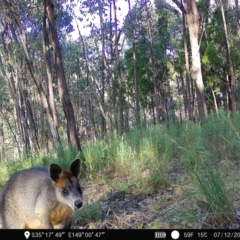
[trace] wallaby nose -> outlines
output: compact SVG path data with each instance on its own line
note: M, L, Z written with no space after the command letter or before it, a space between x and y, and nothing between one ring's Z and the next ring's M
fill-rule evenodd
M81 208L83 203L81 199L79 199L75 201L74 204L76 207L77 208Z

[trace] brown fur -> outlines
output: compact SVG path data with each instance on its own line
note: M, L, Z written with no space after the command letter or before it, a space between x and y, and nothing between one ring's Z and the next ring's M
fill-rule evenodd
M53 182L53 186L56 188L60 188L65 185L63 184L65 183L67 179L71 178L71 174L70 174L67 172L63 172L59 178L56 182Z
M50 229L54 228L58 229L63 228L70 228L74 212L82 206L82 192L79 183L78 177L80 170L80 160L76 159L71 163L68 171L63 171L61 167L57 164L51 164L49 169L41 168L34 168L26 169L17 173L12 177L11 177L2 190L0 197L0 221L3 228L10 229Z
M61 204L60 204L54 209L53 209L50 216L51 216L51 222L53 226L57 226L61 224L63 218L64 220L65 218L65 224L67 225L71 224L71 222L73 215L73 211L68 206Z

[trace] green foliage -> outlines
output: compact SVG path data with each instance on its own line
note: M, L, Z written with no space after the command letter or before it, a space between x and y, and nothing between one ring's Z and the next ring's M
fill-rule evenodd
M180 158L185 174L182 175L184 179L184 186L190 189L188 197L191 201L196 200L205 204L202 207L200 203L201 214L206 214L206 218L213 227L229 227L235 218L233 200L233 194L228 185L235 184L231 182L226 182L226 178L234 168L234 163L239 162L239 157L237 146L239 146L239 122L240 114L236 113L231 116L221 110L218 114L210 115L208 120L202 124L195 124L191 122L178 126L176 125L167 130L162 127L149 129L136 136L136 145L139 149L140 154L139 159L148 159L147 166L151 173L150 182L152 186L165 186L170 180L169 176L162 179L165 173L169 174L171 171L170 165L173 158L176 165ZM181 217L183 221L197 221L202 222L199 218L199 212L195 209L183 211L182 209ZM228 164L226 159L231 159L232 164ZM168 160L163 162L165 156ZM223 164L228 167L222 167Z
M212 64L215 67L221 66L222 62L222 60L219 54L219 51L215 48L214 43L210 42L211 43L208 43L204 51L204 53L202 57L202 63L206 65Z
M234 212L233 195L228 185L224 180L231 170L232 172L232 167L224 168L221 164L227 164L226 159L230 159L235 162L240 160L237 156L239 151L236 147L236 142L239 142L238 126L239 114L235 114L232 118L226 113L220 110L219 114L210 115L207 121L202 125L198 124L187 124L183 129L178 139L178 143L177 147L180 149L181 161L186 172L193 187L189 192L190 195L199 202L205 204L200 204L200 208L206 215L206 221L209 221L213 227L229 227L235 218Z
M86 160L85 165L86 165L89 176L92 177L94 173L101 170L105 168L108 163L107 159L105 158L106 154L106 143L102 141L97 141L99 142L89 142L85 145L84 150L84 155Z
M94 204L89 204L82 207L81 211L78 211L75 216L74 221L74 225L78 224L83 225L90 222L93 222L101 220L102 213L101 210L100 206L98 204L92 203Z
M239 126L240 116L238 112L231 115L222 110L217 114L212 115L203 123L186 122L180 125L178 116L185 111L184 107L186 88L184 76L185 58L183 44L182 17L165 1L160 1L161 6L154 9L149 1L135 1L127 15L122 28L119 21L115 25L113 6L107 1L82 1L81 7L74 3L54 2L56 28L64 62L64 70L80 133L85 157L84 169L87 180L96 181L100 179L109 189L114 187L124 192L128 192L134 189L148 194L163 191L170 186L177 186L184 182L183 187L194 189L191 196L187 196L188 203L192 201L192 196L199 198L210 206L211 214L216 215L221 212L218 223L227 222L228 215L226 207L233 213L232 197L228 190L233 181L232 174L237 180L237 175L233 169L240 161ZM59 122L58 131L64 143L64 150L58 149L46 155L48 148L45 110L41 106L38 93L30 75L20 43L19 30L14 23L8 28L8 22L16 23L2 8L2 37L7 46L1 45L2 68L0 77L2 120L0 127L3 146L1 154L0 185L17 170L35 165L47 165L52 162L60 162L66 167L69 161L81 155L77 152L67 148L66 118L59 102L56 71L52 54L51 37L47 36L47 52L50 58L57 114ZM214 107L212 93L221 93L223 97L216 95L217 105L227 104L226 74L229 70L229 66L221 12L217 4L199 0L197 6L201 17L199 39L203 77L208 110L212 111ZM26 42L37 79L41 82L46 95L49 96L45 62L42 51L42 1L26 1L17 2L12 14L22 23L21 28L26 30ZM141 111L152 123L154 108L154 90L157 89L161 110L161 121L167 119L170 124L145 128L134 127L134 110L132 106L135 101L133 56L132 39L134 39L136 50L137 80ZM239 67L240 63L238 27L234 5L224 5L233 65L237 80L239 77ZM82 48L82 43L69 41L68 34L73 31L72 13L74 5L81 8L79 19L84 18L91 29L90 35L84 39L89 68L86 67L86 60ZM32 109L40 147L46 149L39 156L24 148L23 137L33 142L31 131L28 127L29 122L25 100L27 100ZM123 96L124 122L133 129L127 134L119 136L114 128L119 124L119 83L114 47L118 48L120 60L121 88ZM99 130L103 125L99 102L112 123L111 138L94 141L86 141L92 137L93 126L104 135L104 129ZM90 210L89 216L84 216L89 221L97 221L100 217L96 206L88 206ZM188 219L199 220L194 204L190 204L192 208ZM9 101L10 86L16 89L15 98ZM239 108L240 89L237 84L235 99ZM189 60L191 68L191 57L189 37L186 30ZM14 159L18 150L24 157L20 160ZM120 35L118 46L115 46L116 32ZM22 143L17 139L21 130L23 132ZM103 19L101 27L95 22ZM19 107L22 111L20 118L17 111ZM195 94L194 83L190 90ZM154 76L158 82L154 87ZM116 6L118 17L121 12ZM26 92L28 97L22 98ZM26 120L24 126L21 121Z
M239 113L234 114L232 117L227 113L222 110L220 110L218 114L214 115L210 115L208 121L204 125L204 134L208 140L208 145L206 146L208 150L211 150L211 152L216 159L228 159L238 161L240 160L240 144L239 146L240 138L239 134L240 130L239 123L240 118L239 117Z
M202 124L190 122L180 125L173 125L169 128L163 125L132 130L129 134L121 137L115 134L110 141L101 140L94 142L88 142L84 147L84 154L86 159L84 179L92 182L96 182L110 191L115 190L124 194L152 194L160 192L171 186L183 189L182 193L174 193L177 197L189 203L184 205L178 204L172 209L182 221L179 227L187 227L190 222L202 224L202 216L205 216L205 221L210 225L216 228L223 227L229 227L235 218L235 204L234 192L239 193L235 183L239 177L235 165L239 163L239 129L240 113L231 115L219 110L219 114L211 114L208 119ZM47 165L51 162L57 162L57 153L51 156L34 156L18 161L1 162L0 184L2 185L6 179L16 171L34 165ZM101 211L100 202L84 205L83 210L78 213L75 221L82 224L101 221ZM69 158L77 158L79 154L66 148L64 155L69 164ZM171 219L173 212L168 212ZM173 221L172 224L180 224Z
M230 192L227 188L221 176L220 172L215 168L213 164L211 164L207 161L204 162L205 168L204 166L199 170L194 172L197 182L197 187L199 196L208 204L209 208L209 213L217 216L217 220L222 224L224 223L225 226L235 218L234 213L233 200Z
M151 67L149 63L149 42L145 41L138 41L137 43L136 41L136 46L137 52L136 50L137 68L137 78L139 89L139 95L142 106L146 107L148 103L148 99L145 97L150 93L154 94L153 93L153 89L152 74ZM128 76L127 89L132 89L134 86L133 75L134 77L133 56L133 52L132 47L125 52L125 65L128 72ZM134 100L135 96L132 91L127 90L127 92Z
M63 168L67 169L71 161L75 159L80 157L79 153L74 150L70 148L67 147L63 150L57 149L51 154L47 154L43 152L39 152L38 154L33 154L29 152L25 152L25 153L21 159L1 159L0 162L0 185L5 182L7 181L7 179L15 173L23 169L32 167L37 166L43 166L48 168L51 163L56 163L60 164Z

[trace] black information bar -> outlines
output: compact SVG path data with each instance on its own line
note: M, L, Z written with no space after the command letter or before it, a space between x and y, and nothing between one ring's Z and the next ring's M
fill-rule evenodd
M170 229L162 230L126 230L91 230L92 229L84 230L33 230L4 230L0 229L0 239L12 239L23 240L30 239L28 240L39 239L47 239L51 240L55 239L68 239L72 240L81 239L88 239L111 240L115 240L119 239L123 240L138 239L150 240L155 239L187 239L191 240L208 239L240 239L240 230L198 230L168 230Z

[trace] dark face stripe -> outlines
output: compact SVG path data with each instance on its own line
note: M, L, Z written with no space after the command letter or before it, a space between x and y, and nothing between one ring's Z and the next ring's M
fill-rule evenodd
M63 197L67 197L67 195L72 195L76 197L78 196L82 198L82 190L80 185L79 182L78 178L74 177L71 173L67 172L63 172L63 176L59 178L59 179L55 184L54 183L55 187L59 188L59 189L61 192L63 188L67 188L65 189L68 190L69 194L65 195L62 192Z

